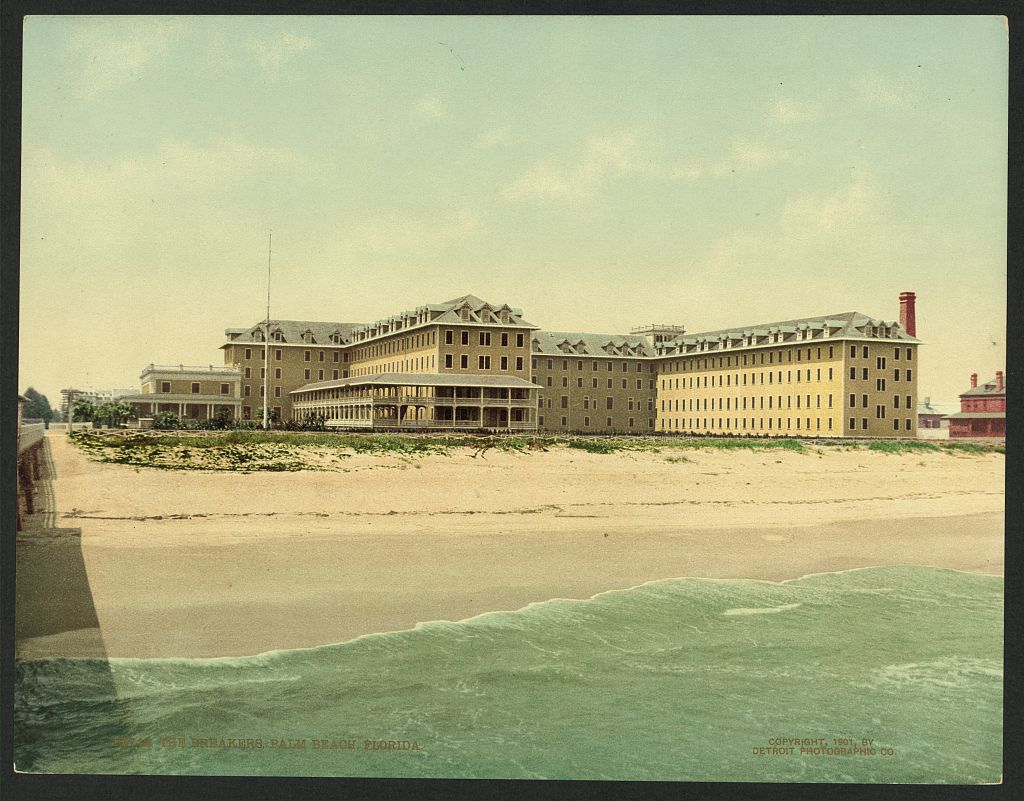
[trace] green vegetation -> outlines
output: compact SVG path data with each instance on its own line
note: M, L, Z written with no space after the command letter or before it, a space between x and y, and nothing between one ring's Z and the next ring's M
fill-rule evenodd
M26 400L23 409L23 417L27 419L40 419L47 423L59 416L59 413L52 409L46 396L40 393L32 387L28 387L23 394Z
M492 450L522 453L568 448L594 454L629 452L662 453L671 464L692 461L680 451L709 450L783 450L796 453L821 452L820 446L841 445L844 450L869 450L890 453L944 452L954 454L980 454L1003 452L1002 448L971 443L940 443L909 440L843 441L804 441L793 439L730 438L551 435L400 434L242 430L212 431L109 431L87 430L72 434L72 441L98 461L173 469L230 470L247 471L262 470L285 471L308 469L337 469L337 463L353 454L391 455L405 458L432 455L447 456L461 448L475 457Z

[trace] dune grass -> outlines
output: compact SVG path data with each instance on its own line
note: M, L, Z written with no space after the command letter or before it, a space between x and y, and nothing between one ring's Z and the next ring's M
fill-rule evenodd
M566 448L596 454L640 452L665 453L670 461L687 462L681 451L718 450L788 451L802 454L810 449L839 445L846 449L895 453L944 452L954 454L984 454L1005 451L1001 448L973 443L959 443L906 440L800 440L795 438L634 436L437 434L395 434L330 432L240 431L174 432L156 431L105 431L87 430L71 434L72 441L98 461L175 469L232 470L236 471L324 469L356 453L410 457L452 454L464 448L475 455L491 450L525 453ZM320 453L318 468L309 458L312 449ZM324 467L324 452L329 464Z

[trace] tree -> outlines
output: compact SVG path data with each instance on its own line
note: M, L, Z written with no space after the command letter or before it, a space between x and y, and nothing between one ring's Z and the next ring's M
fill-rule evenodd
M123 420L135 418L136 413L133 407L127 404L118 402L108 402L100 405L94 412L93 419L107 426L116 427L120 426Z
M96 406L91 402L83 399L75 401L73 409L73 421L83 421L87 422L93 420L96 410Z
M23 394L26 399L23 410L23 417L31 419L41 419L48 423L54 419L55 413L51 407L47 398L32 387L28 387Z

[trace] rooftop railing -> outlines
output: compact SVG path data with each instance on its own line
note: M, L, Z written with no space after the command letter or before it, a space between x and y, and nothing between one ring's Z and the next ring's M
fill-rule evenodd
M143 369L142 373L151 372L167 372L190 373L202 372L219 373L228 373L237 374L240 372L238 368L222 365L186 365L182 364L172 365L159 365L151 363Z

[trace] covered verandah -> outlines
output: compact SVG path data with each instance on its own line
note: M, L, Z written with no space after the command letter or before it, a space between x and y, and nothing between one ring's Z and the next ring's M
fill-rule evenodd
M241 400L229 396L189 394L143 393L143 394L121 397L120 402L131 405L140 417L151 417L160 412L167 412L177 415L180 419L197 420L211 420L216 418L219 412L225 409L233 420L240 419Z
M491 431L535 431L537 427L536 414L536 385L516 377L461 374L380 373L375 375L310 384L293 391L292 420L302 421L312 417L322 418L327 428L375 430L428 430L483 429Z

